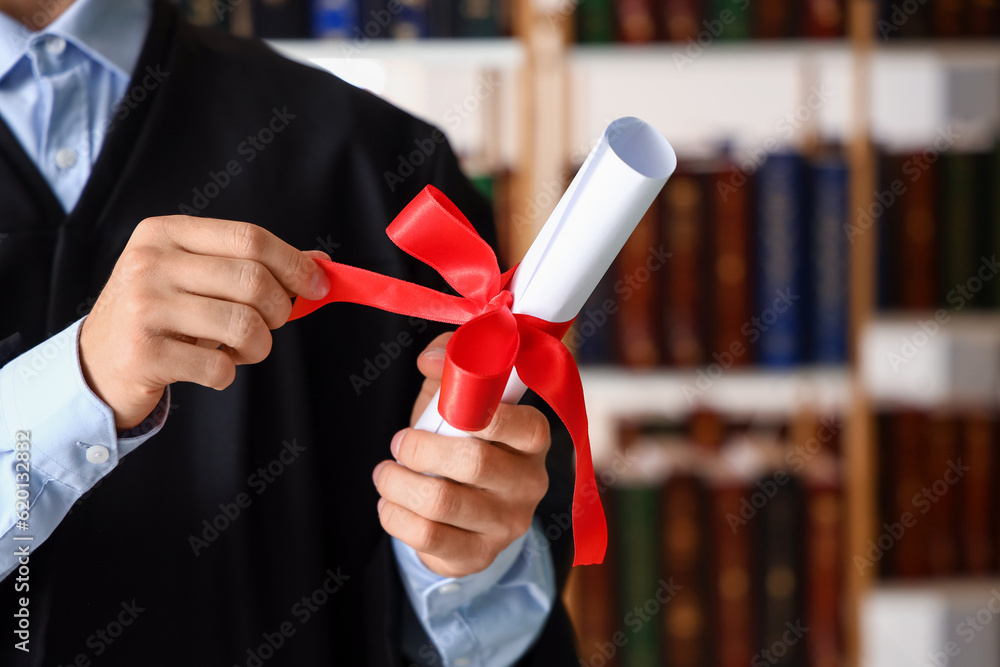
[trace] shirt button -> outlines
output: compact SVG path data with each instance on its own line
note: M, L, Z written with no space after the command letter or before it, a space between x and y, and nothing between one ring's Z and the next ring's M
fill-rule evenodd
M60 55L66 49L66 43L63 38L56 36L50 36L45 43L45 48L48 53L54 56Z
M454 660L453 663L453 667L467 667L471 662L468 657L461 657Z
M442 586L438 589L439 593L443 595L448 595L456 593L461 589L460 585L456 583L450 583Z
M67 148L61 148L56 155L56 165L61 169L68 169L74 166L77 160L77 154L73 149Z
M100 445L95 445L87 448L86 455L87 461L91 463L98 464L106 462L109 458L109 451L107 447Z

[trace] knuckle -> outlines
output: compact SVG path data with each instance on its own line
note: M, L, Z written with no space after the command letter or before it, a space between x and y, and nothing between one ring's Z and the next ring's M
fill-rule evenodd
M488 466L486 446L479 440L467 439L462 448L459 459L463 477L470 484L478 486L488 477Z
M534 408L529 408L526 414L530 415L527 422L528 434L528 443L531 451L536 452L544 452L548 450L551 440L550 426L548 421L542 413Z
M235 366L229 356L225 352L217 351L210 356L206 362L205 373L206 382L207 386L219 390L224 389L230 385L235 377Z
M122 254L117 264L116 271L121 279L125 280L127 284L134 284L147 277L151 272L157 261L161 257L161 253L150 245L137 245Z
M260 256L263 250L264 243L263 230L255 225L248 223L235 223L232 228L232 247L237 256L251 259Z
M419 551L431 553L439 551L444 540L444 534L443 527L436 522L424 519L417 522L417 526L414 532L414 547Z
M253 332L259 321L259 317L254 309L248 306L241 304L234 304L231 309L230 320L227 330L232 344L235 347L249 340Z
M266 270L260 263L250 260L246 260L241 263L239 271L238 281L239 289L246 295L253 299L260 297L263 293L265 289L265 274Z
M450 517L456 506L457 500L455 492L452 485L442 480L434 479L428 486L424 507L429 518L437 520L443 520Z

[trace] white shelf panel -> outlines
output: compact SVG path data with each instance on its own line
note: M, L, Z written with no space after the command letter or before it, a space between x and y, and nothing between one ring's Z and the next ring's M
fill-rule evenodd
M806 368L787 371L737 370L719 372L711 366L707 369L680 372L668 370L631 371L617 367L585 367L581 369L595 463L610 463L614 456L619 423L622 418L647 417L681 420L696 410L707 409L726 415L752 419L758 417L764 420L788 417L800 408L809 407L826 414L843 414L848 408L851 392L850 374L843 368Z
M330 40L275 40L268 43L286 57L330 72L354 85L368 90L443 130L456 153L468 164L476 165L477 170L488 172L516 165L518 156L520 71L527 55L523 44L516 39L450 40L372 40L367 45L357 46L352 41Z

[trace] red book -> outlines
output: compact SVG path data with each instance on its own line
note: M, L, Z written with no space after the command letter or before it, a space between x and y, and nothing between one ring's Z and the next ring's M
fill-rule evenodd
M731 355L734 367L751 363L752 351L741 330L750 319L751 298L749 277L751 273L750 193L754 185L749 179L740 187L732 186L732 177L738 167L733 163L725 169L715 172L712 178L713 206L714 284L715 297L714 310L714 350L721 355Z
M756 0L750 5L754 12L754 37L761 39L776 39L790 37L792 29L791 13L792 7L792 0Z
M882 539L884 544L879 546L884 574L904 578L917 578L926 574L925 548L926 544L926 520L914 501L922 489L924 471L922 465L925 455L925 442L927 423L925 414L911 410L901 410L888 418L888 439L885 457L881 466L886 497L877 539ZM904 515L908 515L911 524L897 540L885 526L896 526L904 521Z
M803 10L803 36L810 39L843 37L845 33L845 7L844 0L805 0Z
M983 576L991 573L996 552L995 533L994 528L997 524L993 471L996 464L996 422L988 412L966 416L962 421L963 435L961 463L969 468L959 488L961 495L961 519L959 523L961 533L962 569L964 574Z
M958 497L963 479L955 477L953 467L959 456L956 419L949 415L935 415L929 419L925 454L921 459L924 465L923 483L913 502L919 513L918 521L925 523L927 532L925 547L926 570L929 576L948 576L956 574L958 570Z
M888 211L891 238L898 239L898 248L894 251L898 268L895 272L895 303L905 309L931 309L935 307L939 270L937 259L939 241L936 237L934 195L937 170L934 165L927 165L923 158L918 155L899 155L888 158L890 173L894 183L902 182L906 189L895 205L890 207ZM911 182L914 167L918 164L928 167L926 171L922 171L916 182Z
M662 0L661 10L662 24L662 33L666 40L684 42L695 39L702 28L700 21L699 0Z
M620 363L633 367L648 367L660 363L658 317L660 310L659 276L654 274L650 266L658 267L656 271L664 271L663 266L649 262L652 254L659 246L659 221L658 202L654 202L626 243L618 258L619 279L616 283L615 296L619 306L617 317L617 344Z
M968 0L969 8L968 32L971 36L979 38L990 37L1000 34L1000 0Z
M636 43L650 42L656 38L656 23L653 9L652 0L616 0L616 10L618 15L619 33L621 40L625 42Z
M671 254L664 271L664 302L663 316L664 355L669 364L690 368L704 361L703 316L704 287L701 258L703 254L703 223L705 208L705 196L699 175L688 172L675 173L663 190L664 216L663 238L665 250Z
M962 36L964 29L964 19L967 12L966 6L966 0L936 0L932 5L934 13L932 23L932 28L936 37L955 38Z

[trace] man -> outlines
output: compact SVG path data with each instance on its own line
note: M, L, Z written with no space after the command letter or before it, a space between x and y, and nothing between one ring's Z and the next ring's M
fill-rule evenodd
M292 295L320 297L330 288L311 259L326 253L295 250L323 245L340 261L424 284L442 286L432 271L397 251L383 234L386 224L428 182L441 188L492 242L488 204L475 194L437 130L328 75L282 60L260 44L194 29L165 3L140 0L0 0L0 364L0 568L5 574L2 613L11 625L0 650L3 665L478 665L575 663L568 626L555 592L564 577L569 539L569 485L544 468L550 428L540 412L528 406L504 406L479 438L447 438L404 428L439 384L445 340L437 326L359 306L336 305L286 325ZM437 148L403 183L387 187L382 174L429 137Z

